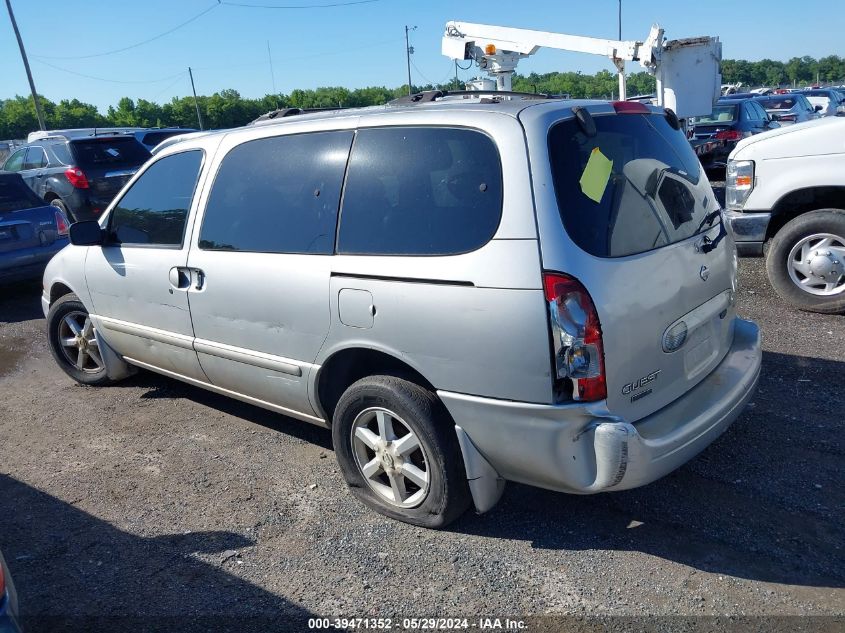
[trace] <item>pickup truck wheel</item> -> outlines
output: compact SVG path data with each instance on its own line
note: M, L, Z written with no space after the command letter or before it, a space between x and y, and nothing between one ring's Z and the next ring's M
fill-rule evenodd
M787 223L775 236L768 251L766 265L769 279L777 293L787 302L799 309L814 312L830 314L845 313L845 210L823 209L801 215Z
M70 294L57 300L51 307L47 317L48 339L51 352L59 366L76 381L86 385L99 386L106 385L112 382L108 377L94 332L94 328L88 312L76 295Z
M335 410L333 421L333 444L343 474L354 495L369 507L386 516L421 527L442 528L458 517L469 507L471 500L462 458L454 428L442 404L433 393L412 382L392 376L370 376L355 382L342 396Z

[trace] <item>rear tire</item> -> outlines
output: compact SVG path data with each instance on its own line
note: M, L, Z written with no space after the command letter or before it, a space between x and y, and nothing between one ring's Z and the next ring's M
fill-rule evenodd
M384 515L413 525L430 528L442 528L463 514L472 502L461 453L454 427L443 405L433 393L410 381L391 376L370 376L354 382L340 398L333 417L333 442L337 458L344 476L354 495L367 506Z
M766 266L769 279L777 294L788 303L801 310L827 314L845 313L845 210L833 209L822 209L803 214L787 223L775 236L768 250Z
M61 369L79 383L94 386L104 386L113 382L107 375L106 368L103 362L88 311L75 294L69 294L60 298L51 306L47 317L48 339L52 355Z

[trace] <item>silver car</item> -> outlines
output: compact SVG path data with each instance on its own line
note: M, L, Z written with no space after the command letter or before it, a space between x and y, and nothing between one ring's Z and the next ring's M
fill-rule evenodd
M373 510L427 528L445 526L472 505L481 513L496 505L507 480L578 494L622 490L650 483L679 467L715 440L739 415L756 387L761 359L758 327L735 316L736 255L710 184L672 113L640 104L478 96L425 99L366 109L288 116L245 128L190 138L162 149L125 187L100 220L71 226L71 245L54 258L44 276L43 307L55 360L74 380L103 386L143 368L331 429L337 460L353 493Z

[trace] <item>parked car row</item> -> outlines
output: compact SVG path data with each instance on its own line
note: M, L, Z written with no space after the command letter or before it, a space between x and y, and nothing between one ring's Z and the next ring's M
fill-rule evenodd
M711 114L694 118L690 123L689 136L694 147L707 143L703 151L697 152L709 174L718 180L723 180L728 156L742 139L780 127L845 113L845 93L832 88L795 91L766 94L756 92L732 93L722 96L716 103Z

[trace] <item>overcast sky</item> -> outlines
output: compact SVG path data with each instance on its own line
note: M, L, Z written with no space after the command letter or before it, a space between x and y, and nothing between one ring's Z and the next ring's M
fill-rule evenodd
M460 20L601 37L616 38L618 0L567 1L563 0L460 0L374 0L343 7L295 9L254 8L201 0L12 0L39 92L54 101L73 98L96 104L102 111L123 96L139 97L160 102L191 93L186 67L193 66L198 94L208 94L230 87L251 98L275 91L287 93L294 89L336 85L352 88L374 85L398 86L406 82L404 25L419 27L411 33L414 84L443 82L455 76L453 63L440 54L440 41L446 20ZM664 27L670 39L714 34L723 40L725 58L788 60L791 56L845 54L845 3L832 0L758 0L681 3L676 0L623 0L623 39L644 39L654 21ZM0 3L0 99L30 92L4 3ZM545 50L519 64L519 73L581 70L588 74L613 65L599 57ZM355 0L222 0L243 5L283 5L314 6ZM474 74L471 70L459 72L462 80ZM272 55L273 75L268 58L268 41ZM163 33L153 42L132 46ZM799 6L801 14L790 17Z

